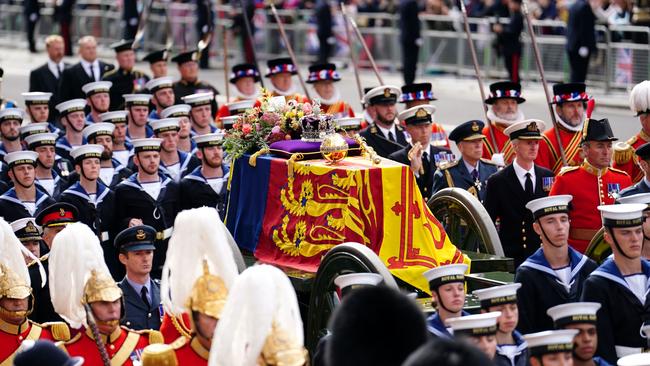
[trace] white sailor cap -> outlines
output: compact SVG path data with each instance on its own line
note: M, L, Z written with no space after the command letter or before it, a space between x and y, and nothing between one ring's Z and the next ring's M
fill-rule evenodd
M17 151L6 154L4 158L5 162L11 167L26 164L35 165L39 154L33 151L26 150L21 151Z
M219 119L221 122L224 129L228 130L233 128L233 126L240 116L239 115L236 115L232 116L224 116Z
M395 104L401 95L401 91L398 87L391 85L381 85L383 86L376 87L368 91L364 96L363 101L366 105L383 104Z
M166 88L172 88L173 82L173 77L164 76L158 78L152 79L145 84L145 88L149 90L152 94L159 90Z
M47 104L48 104L50 99L52 95L52 93L46 92L28 92L24 93L21 93L24 99L26 105Z
M521 287L521 283L513 283L473 291L472 293L479 299L481 307L484 309L488 309L489 307L512 303L517 303L517 290Z
M101 158L101 155L105 148L101 145L95 144L84 144L86 145L77 146L73 148L70 152L71 157L77 162L90 158Z
M162 139L156 138L143 138L141 139L135 139L131 141L132 144L136 153L146 151L160 151L160 146L162 142Z
M0 123L6 121L11 120L15 120L22 121L24 117L25 113L23 109L17 108L6 108L1 110L0 111Z
M341 275L335 278L334 283L340 291L342 296L344 296L349 292L353 290L358 288L372 286L376 286L380 284L383 280L382 276L376 273L353 273L349 274Z
M198 148L213 146L222 146L224 137L225 135L222 133L209 133L211 134L197 135L192 138L195 143L196 143Z
M86 84L82 86L82 90L88 97L95 94L104 93L109 93L110 89L112 86L112 82L108 81L97 81L95 82L91 82Z
M633 204L631 203L644 204L649 205L649 207L645 209L650 208L650 197L650 193L640 193L636 194L624 197L619 197L616 201L621 204Z
M626 204L602 205L597 207L601 213L603 225L609 227L630 227L643 225L643 211L647 208L647 204L630 203Z
M573 348L573 343L575 335L577 335L579 331L576 329L565 329L559 330L546 331L524 335L523 338L528 344L529 351L531 356L540 356L546 354L562 352L571 352Z
M46 132L47 133L42 133L32 134L24 138L25 143L26 142L29 149L33 150L38 147L43 146L55 146L58 135L59 134Z
M525 207L532 212L535 219L536 220L543 216L560 213L569 213L569 204L573 197L572 195L554 195L533 200L528 202Z
M38 241L42 240L40 227L35 223L35 218L31 217L25 217L14 221L10 223L12 230L16 236L21 242L32 241Z
M93 140L99 136L112 136L116 126L112 123L104 122L97 122L99 123L94 123L84 128L82 132L84 137L88 140Z
M84 111L86 104L86 99L73 99L57 104L55 107L61 115L66 115L75 112L80 111Z
M149 106L150 101L153 95L149 94L124 94L123 97L126 106Z
M428 281L431 290L437 289L440 286L448 283L461 282L465 282L465 274L468 269L468 265L464 264L450 264L446 265L442 265L431 269L424 272L423 275Z
M633 354L622 357L618 359L617 364L619 366L650 366L650 353L640 353L636 354Z
M230 115L237 115L242 114L248 109L249 109L253 108L256 102L256 100L243 100L239 101L233 102L227 104Z
M124 110L119 110L121 111L116 111L106 112L99 115L100 118L102 122L113 123L111 124L120 123L127 123L128 121L128 112Z
M493 312L457 317L447 319L446 323L452 328L454 336L463 336L478 337L496 334L498 326L497 324L497 320L501 313L497 311Z
M214 100L214 96L213 92L203 92L201 93L197 93L188 95L181 98L184 102L188 104L192 107L195 107L204 105L209 104Z
M596 324L597 316L597 312L601 307L601 303L589 302L577 302L573 303L567 303L548 308L547 313L553 320L556 328L564 328L566 325L580 323L587 323Z
M358 117L342 117L344 118L339 118L335 120L335 123L339 130L343 130L345 131L352 130L359 130L361 127L361 123L363 119L364 118Z
M170 131L180 131L180 118L164 118L156 120L150 120L149 123L153 130L156 134L165 132Z
M22 139L24 139L28 136L41 133L45 133L49 132L49 123L45 122L40 122L38 123L30 123L21 127L20 128L20 135Z
M420 105L407 109L398 114L398 121L403 121L407 125L415 125L433 123L433 116L436 110L435 106L431 105Z
M191 106L187 104L178 104L165 108L161 113L161 118L178 117L189 117L190 109L191 111Z
M509 137L510 140L520 139L525 140L538 140L542 139L542 132L545 128L545 124L543 121L536 119L528 119L513 124L508 127L504 130L504 134Z

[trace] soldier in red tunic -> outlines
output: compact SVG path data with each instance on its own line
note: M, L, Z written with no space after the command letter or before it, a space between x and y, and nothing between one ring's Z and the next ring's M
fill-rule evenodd
M402 86L401 88L402 94L400 98L400 103L405 103L405 110L420 105L429 105L431 101L438 100L433 95L431 83L415 83ZM450 146L447 134L441 124L437 123L434 120L431 125L432 133L431 140L431 144L436 147L444 148L450 150Z
M309 66L309 74L306 83L312 84L315 93L313 96L314 99L318 98L320 102L321 111L328 114L332 114L334 118L355 117L354 112L349 104L342 100L339 89L333 84L341 80L339 73L336 70L336 65L329 63L324 64L317 64Z
M545 132L543 136L546 143L541 143L538 156L535 162L538 165L551 170L556 174L559 172L563 165L561 154L555 131L558 130L567 161L569 166L576 166L581 164L583 160L581 145L582 139L582 130L585 119L585 113L586 105L590 98L586 91L586 87L584 83L568 83L564 84L557 84L553 86L555 110L557 117L558 127L554 126Z
M498 149L493 146L493 142L490 131L490 126L486 125L481 132L488 138L484 141L483 158L488 159L492 159L499 165L506 165L511 163L514 158L514 150L507 135L503 131L508 127L514 123L524 120L524 115L519 109L519 104L524 103L525 99L521 95L521 84L508 81L496 82L490 85L490 94L484 103L491 105L491 107L486 114L491 122L492 128ZM498 150L499 154L495 156Z
M614 162L613 166L628 173L632 179L633 183L639 182L644 176L644 174L640 167L638 158L633 152L642 145L650 141L650 81L646 80L636 85L632 90L630 96L630 107L639 119L641 126L641 131L623 143L619 143L614 146Z
M57 235L49 258L51 296L54 309L74 328L79 328L79 333L63 345L70 356L80 356L84 358L84 365L95 366L103 366L107 360L112 365L139 365L142 350L148 345L154 343L163 343L162 335L155 330L134 331L119 325L120 319L124 314L123 297L120 289L112 278L104 261L101 246L96 236L89 227L81 223L75 223L68 226ZM92 313L87 315L86 308Z
M571 222L571 227L569 235L569 244L577 251L584 253L590 241L601 227L600 214L596 207L603 205L613 205L621 190L631 185L631 179L625 172L610 167L612 152L612 142L618 140L614 136L607 119L595 120L590 118L583 127L582 140L582 149L585 159L580 166L566 167L561 170L551 188L550 195L559 195L568 194L573 196L572 205L569 215Z
M235 97L230 99L230 103L221 106L217 114L217 120L223 117L240 114L236 112L243 112L237 103L244 101L253 101L250 107L259 105L259 89L256 83L260 82L260 74L254 64L244 64L246 63L233 66L229 81L235 86ZM233 103L235 106L233 109Z

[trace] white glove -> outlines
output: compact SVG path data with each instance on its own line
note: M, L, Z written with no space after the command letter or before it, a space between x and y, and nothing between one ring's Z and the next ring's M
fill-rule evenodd
M504 157L504 155L500 153L496 153L492 155L491 159L497 166L501 167L505 166Z
M422 46L423 42L422 38L418 38L415 40L415 44L420 47Z
M588 57L589 53L589 49L585 46L579 48L578 53L581 57L585 58Z

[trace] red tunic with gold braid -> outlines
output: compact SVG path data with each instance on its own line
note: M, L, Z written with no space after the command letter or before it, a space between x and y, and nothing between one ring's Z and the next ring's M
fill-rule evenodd
M625 171L632 178L633 184L639 181L643 178L644 174L638 163L638 156L635 155L634 151L642 145L650 141L650 136L642 130L637 134L626 141L627 145L625 149L614 149L613 162L614 160L613 167Z
M183 336L188 338L191 337L191 323L188 314L184 313L181 318L168 314L166 311L161 322L160 332L162 333L165 343L169 344L170 343L176 340L180 337Z
M54 323L50 323L43 325L28 320L20 325L16 325L0 320L0 365L12 365L14 356L22 342L26 340L49 340L53 342L58 341L67 341L70 336L69 330L66 324L61 322Z
M115 331L108 336L102 335L106 351L111 361L111 365L140 365L141 353L144 348L150 344L163 342L162 336L160 332L151 330L141 331L134 331L124 327L117 327ZM63 345L70 356L80 356L84 358L84 366L104 366L101 356L90 329L85 329Z
M210 350L203 347L196 337L189 339L180 336L177 340L170 344L175 351L179 366L207 366Z
M511 163L514 159L514 150L510 140L506 134L503 131L508 127L501 124L494 123L492 125L499 152L504 155L504 161L506 165ZM493 154L497 153L496 149L492 146L492 140L489 129L489 126L485 126L481 133L487 137L484 139L483 158L490 160Z
M534 163L538 165L553 171L557 175L563 166L561 155L555 133L555 127L553 127L543 133L543 138L545 143L541 142L539 148L538 156ZM578 132L570 131L560 126L559 131L560 137L567 161L569 166L577 166L581 164L583 160L581 146L582 134L579 130Z
M568 194L574 196L571 202L572 208L569 212L571 224L569 236L569 243L575 250L584 253L591 239L602 226L601 218L596 206L614 204L618 192L632 184L630 177L623 171L609 167L602 169L598 169L585 160L580 166L564 167L556 177L549 195L559 195Z
M350 105L342 101L340 101L331 105L321 104L321 109L324 113L333 115L335 117L333 118L355 117L354 111Z

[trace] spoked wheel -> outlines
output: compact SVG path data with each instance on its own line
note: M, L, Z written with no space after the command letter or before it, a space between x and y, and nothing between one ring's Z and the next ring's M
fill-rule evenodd
M443 224L448 237L459 250L504 256L503 249L495 227L489 215L481 203L472 195L464 189L456 188L445 188L432 196L428 203L428 207L436 218Z
M592 239L589 244L584 254L598 263L602 263L608 256L612 254L612 251L609 245L604 238L604 228L601 228Z
M384 285L394 288L398 288L394 278L376 254L366 246L356 243L346 243L336 246L328 252L321 262L314 280L310 297L306 342L308 349L313 350L319 340L327 331L327 324L331 314L339 302L334 281L338 276L353 273L376 273L382 276Z

